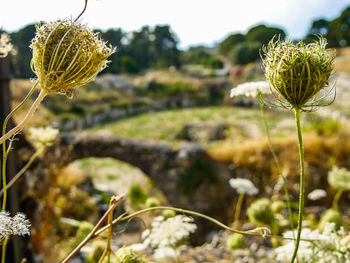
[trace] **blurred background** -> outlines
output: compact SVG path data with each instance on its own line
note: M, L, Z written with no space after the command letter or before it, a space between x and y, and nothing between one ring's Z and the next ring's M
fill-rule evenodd
M259 51L277 34L281 39L302 40L309 43L317 40L317 33L322 35L328 40L328 47L336 50L335 70L331 82L337 88L337 98L331 106L303 115L307 171L306 194L317 188L326 190L327 195L318 201L306 199L306 214L310 216L309 224L315 227L322 213L331 206L336 190L327 183L327 175L333 164L350 169L350 131L350 2L346 0L329 0L203 1L164 1L159 0L141 1L90 0L81 21L91 27L105 40L117 49L108 66L93 82L76 90L73 99L51 94L44 101L13 151L15 169L20 169L35 151L28 136L29 127L51 126L60 130L60 134L54 145L36 160L18 183L16 193L12 196L14 211L23 211L31 218L33 234L21 245L27 248L28 262L55 262L67 255L81 237L77 230L82 222L95 223L108 207L110 195L126 193L127 197L117 212L132 211L158 204L187 208L210 215L227 224L232 223L238 195L227 183L230 178L242 177L250 179L259 189L259 195L245 198L242 207L247 207L258 197L265 197L273 201L285 199L278 172L268 148L257 100L244 97L229 98L230 90L241 83L265 80ZM1 93L4 104L17 105L31 88L34 75L30 67L32 54L29 46L35 34L35 23L67 17L75 18L83 9L84 1L8 1L1 4L0 31L9 34L14 48L6 59L1 59L1 81L10 85L11 94ZM292 202L298 202L299 165L293 114L283 109L265 109L272 138L291 192ZM201 254L206 256L207 246L219 232L212 224L196 219L198 230L191 238L189 247L182 252L181 262L234 262L228 249L210 251L216 258L199 260ZM140 221L132 221L123 233L114 238L114 247L138 243L144 227ZM349 226L349 191L345 190L338 204L345 226ZM30 105L30 101L14 117L15 122L21 121ZM84 262L92 248L88 246L75 262ZM141 216L147 226L156 214ZM261 260L253 253L249 262L274 262ZM248 221L247 216L242 212L242 222Z

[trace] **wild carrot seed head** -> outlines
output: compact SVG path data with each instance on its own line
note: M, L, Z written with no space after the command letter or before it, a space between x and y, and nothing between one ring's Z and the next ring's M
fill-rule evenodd
M50 93L63 94L69 97L72 97L72 91L76 88L84 85L93 80L97 75L101 71L105 68L108 62L107 58L115 52L115 48L107 47L106 42L100 39L100 36L80 23L66 19L64 20L58 20L54 22L45 23L36 27L36 37L32 40L31 47L33 51L33 57L31 63L32 70L36 74L41 87Z
M311 44L305 44L301 41L296 44L290 41L284 41L273 39L269 42L268 46L263 48L263 62L265 74L273 89L277 93L278 97L290 104L292 108L302 109L305 107L314 105L308 105L311 100L318 92L326 87L334 67L334 53L325 48L327 43L323 37L319 37L319 41Z

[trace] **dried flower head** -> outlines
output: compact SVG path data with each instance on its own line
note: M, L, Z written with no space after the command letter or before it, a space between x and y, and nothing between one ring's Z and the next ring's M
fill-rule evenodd
M21 213L17 213L14 217L11 217L9 213L6 211L1 211L0 214L0 243L5 239L12 235L20 235L18 236L30 235L30 230L29 232L30 224L29 220L27 220L25 215Z
M7 56L9 52L13 49L13 45L10 42L10 36L6 33L2 33L0 37L0 58L3 58Z
M63 94L71 98L73 89L84 85L94 79L98 73L106 67L108 57L115 52L114 48L107 47L105 42L100 39L99 35L80 23L66 19L64 20L58 20L54 22L45 23L36 27L37 32L35 37L32 41L31 47L33 50L33 57L31 63L32 70L37 75L39 83L43 89L50 93Z
M325 48L327 43L325 39L320 36L318 42L313 43L306 45L301 41L295 44L290 41L284 41L273 39L270 41L267 47L263 48L264 57L263 62L265 74L268 81L277 95L282 105L286 105L293 108L300 109L306 109L315 106L322 106L322 103L326 96L315 96L328 85L328 82L334 67L335 54Z
M327 196L327 194L325 190L321 189L316 189L314 190L307 195L308 199L313 200L313 201L318 200Z
M60 131L49 126L45 127L35 128L30 128L29 131L29 139L30 141L36 149L40 149L42 147L51 146L54 141L56 138L59 132Z
M255 98L260 94L270 94L271 92L270 86L268 82L264 81L258 81L254 82L248 82L241 84L236 87L232 89L231 88L230 97L232 97L243 96Z
M350 171L345 168L340 168L336 166L333 166L331 170L328 172L328 182L334 189L339 190L350 190Z
M258 193L259 191L250 180L242 178L238 178L234 179L233 178L229 180L229 182L230 186L236 190L239 194L243 194L254 195Z

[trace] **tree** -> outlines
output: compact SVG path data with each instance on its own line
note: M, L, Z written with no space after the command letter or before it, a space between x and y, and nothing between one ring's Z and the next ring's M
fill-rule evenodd
M229 57L232 62L232 63L237 64L244 65L255 61L259 59L259 51L261 47L261 46L260 42L254 41L256 42L243 42L238 44L230 51L229 56Z
M155 55L155 59L157 60L157 64L161 66L172 66L170 65L179 66L180 64L180 56L179 58L180 53L177 47L178 40L174 33L170 29L170 25L157 25L154 30L153 33L152 49Z
M117 47L117 52L116 52L111 56L109 60L111 61L109 65L105 70L104 72L117 73L119 73L121 69L121 57L126 54L125 53L125 48L122 42L125 37L125 33L120 29L109 29L105 32L101 32L101 35L104 40L109 42L113 47Z
M221 42L219 46L219 50L221 54L227 56L231 49L236 45L246 40L244 35L240 33L236 33L229 36L222 42Z
M257 41L255 42L259 42L263 45L265 45L275 36L279 36L283 40L286 36L285 32L282 29L274 27L268 27L265 25L259 25L254 27L250 28L245 37L247 41L252 42Z
M11 40L13 44L17 50L17 54L11 57L11 67L14 69L15 77L28 78L34 77L34 73L32 71L30 66L30 62L32 57L32 52L30 48L31 40L34 38L36 29L34 23L23 28L16 32L11 34Z
M140 70L140 68L136 61L132 58L128 56L125 56L121 57L121 67L123 71L124 72L128 73L132 73L134 74L139 72Z

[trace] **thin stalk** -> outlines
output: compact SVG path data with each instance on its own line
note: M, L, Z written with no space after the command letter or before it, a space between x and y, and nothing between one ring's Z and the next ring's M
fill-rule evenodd
M36 110L40 104L41 102L47 94L48 93L46 90L42 89L38 96L30 108L25 117L20 123L4 135L0 138L0 145L2 144L14 134L23 128L33 115Z
M6 174L6 164L8 155L12 145L11 141L9 145L7 150L5 140L2 146L2 181L4 197L3 198L2 210L5 210L6 206L7 198L7 184L6 179L7 181ZM23 100L7 115L4 121L2 129L2 136L4 136L5 135L8 122L14 113L18 111L25 103L28 100L35 90L38 83L39 82L35 82L31 89Z
M233 226L236 227L239 221L240 214L243 201L244 197L244 193L241 193L239 196L236 207L235 212L234 218L234 222Z
M107 244L105 249L99 261L99 263L103 263L106 256L107 256L107 263L110 263L111 246L112 234L112 227L108 229L107 238ZM110 210L108 217L108 224L111 224L113 220L113 214L114 210L115 206L114 206L115 199L115 197L112 197L112 198L109 205L110 207L113 206L114 208Z
M162 206L158 206L156 207L146 208L135 212L131 214L126 216L122 215L117 218L113 220L112 224L109 224L96 231L92 237L93 239L105 231L112 226L118 223L130 220L140 215L151 211L162 210L172 210L179 213L183 214L187 214L200 217L209 221L219 226L224 229L229 231L233 233L236 233L248 236L266 237L270 238L274 238L286 240L296 240L293 238L288 238L281 236L266 234L267 235L262 235L260 230L263 230L260 228L247 231L240 231L230 227L211 217L200 213L189 210L178 208ZM313 242L318 240L306 239L301 240L306 241Z
M6 250L8 239L9 238L5 238L5 240L3 242L2 246L2 250L1 263L5 263L6 254Z
M333 202L333 209L338 210L338 202L343 192L343 191L341 188L340 191L339 189L334 197Z
M287 202L287 205L289 216L290 225L292 230L294 229L293 216L292 211L292 207L289 192L287 185L287 181L285 176L283 174L282 168L276 153L272 145L271 139L268 127L265 113L264 106L261 93L260 92L258 96L263 122L263 124L268 143L268 146L272 155L277 168L280 175L283 181L283 184L286 198ZM294 236L294 231L293 234Z
M28 169L31 165L36 159L43 151L45 148L46 147L41 147L31 156L29 160L26 164L11 180L7 185L7 191L24 173L24 172L28 170ZM0 192L0 198L4 193L4 187Z
M300 187L299 200L299 204L298 221L297 234L294 251L292 257L289 263L293 263L296 259L300 241L302 226L303 213L304 203L304 191L305 173L304 156L303 143L301 127L300 120L300 109L298 108L294 108L295 112L296 127L298 136L299 155L300 157Z
M113 199L113 203L101 218L98 222L93 229L78 246L74 249L73 250L61 263L68 263L81 249L83 247L95 236L95 234L102 225L105 220L109 215L110 211L113 211L114 209L124 197L124 194Z

